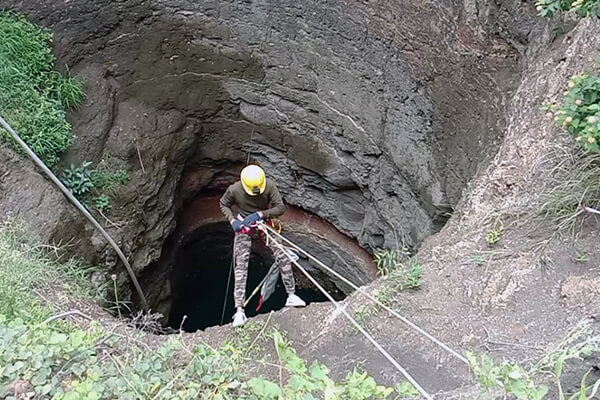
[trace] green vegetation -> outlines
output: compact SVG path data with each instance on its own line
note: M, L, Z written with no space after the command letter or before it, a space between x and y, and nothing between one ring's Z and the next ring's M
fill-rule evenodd
M541 16L550 17L559 12L572 12L583 17L593 16L600 17L600 4L599 0L536 0L536 6L537 10Z
M84 161L80 166L71 165L71 167L63 171L61 179L65 185L80 201L87 202L91 202L94 208L102 212L112 209L111 198L117 195L116 189L121 185L127 182L129 178L127 172L123 169L113 169L114 165L110 162L108 157L100 163L97 169L92 169L92 163L88 161Z
M504 235L504 225L502 221L498 220L495 224L494 228L488 231L486 235L486 242L491 246L497 243Z
M416 289L420 288L421 284L421 278L423 269L422 265L417 262L412 258L408 263L408 269L402 286L411 289Z
M55 166L62 152L72 143L71 125L67 122L65 110L77 106L83 99L83 84L69 77L65 77L53 70L55 60L50 47L51 33L27 21L23 16L4 11L0 11L0 88L0 108L3 116L42 160L50 166ZM12 142L6 131L0 128L0 140Z
M342 382L336 382L329 377L329 370L322 364L316 362L309 366L300 358L287 340L277 330L272 333L280 364L274 366L281 374L281 380L277 383L258 377L248 379L243 374L244 353L236 346L226 343L217 348L204 344L188 346L181 336L173 337L156 349L151 349L141 339L124 342L95 324L86 330L76 328L63 332L45 325L29 326L18 319L10 321L0 315L0 397L10 399L22 398L19 394L30 393L34 396L47 396L57 400L108 399L239 399L316 399L320 398L353 400L402 398L416 395L415 388L404 382L396 386L398 391L393 398L394 389L377 385L373 378L357 370L351 371Z
M600 154L580 152L574 152L558 146L551 149L542 166L548 171L545 184L546 188L543 192L543 202L541 209L544 219L552 221L557 227L556 233L574 233L577 226L577 215L583 212L582 205L598 206L600 202Z
M581 212L581 205L588 205L595 206L600 204L600 147L597 143L600 139L600 74L596 71L592 73L578 74L570 79L561 99L556 102L543 105L542 109L547 111L547 115L558 125L565 128L575 139L576 143L585 151L574 154L559 148L552 149L546 159L549 171L546 186L544 203L541 208L546 217L553 219L559 227L558 231L569 231L574 232L576 217Z
M360 326L365 327L369 319L373 316L377 314L377 308L373 305L360 305L353 311L353 316L356 321Z
M564 91L564 96L560 104L547 104L541 108L548 111L548 116L553 118L557 125L565 127L570 134L574 136L576 141L584 150L595 153L600 153L600 147L598 143L600 139L600 76L596 73L591 73L587 74L579 74L572 77L568 83L568 88ZM600 66L600 59L597 64Z
M484 255L480 254L476 254L471 257L471 261L476 265L480 267L481 267L485 266L486 262L486 259Z
M83 199L83 196L90 192L95 186L92 180L92 176L93 172L91 168L92 162L86 161L80 166L77 167L71 163L71 167L63 171L62 179L61 179L64 184L73 194L73 195L79 199Z
M565 393L561 381L562 374L569 366L570 362L584 359L600 352L600 337L593 336L589 321L584 321L577 326L558 344L552 349L538 362L526 369L517 363L504 362L497 365L488 355L468 353L466 355L476 379L483 388L482 399L495 399L504 393L523 400L540 400L545 399L548 392L547 382L553 383L556 387L558 392L558 400L592 400L600 387L600 379L591 384L587 384L588 372L583 376L579 389L574 393Z
M405 245L400 249L379 249L375 252L374 257L377 269L378 274L381 276L385 276L396 270L397 268L401 266L402 262L408 259L411 255L410 250Z
M74 297L92 297L96 295L87 282L86 276L90 272L73 259L59 264L52 260L47 253L49 246L43 246L22 228L5 221L0 224L0 290L0 314L8 318L18 318L35 323L41 321L50 315L50 309L46 306L40 304L35 293L48 293L52 291L51 287L60 286L65 292Z
M584 263L588 261L588 256L586 252L576 252L574 259L575 263L576 262Z
M101 212L105 212L111 209L112 207L110 200L108 196L104 194L100 195L92 198L92 202L95 208Z
M423 269L422 265L404 249L402 251L392 250L378 250L375 254L375 260L378 271L384 278L377 294L376 298L385 305L389 305L394 294L405 289L416 289L420 288ZM404 257L404 261L400 261L400 257Z
M396 396L392 397L395 389L377 385L374 379L363 372L356 370L351 371L342 382L335 382L328 376L329 371L323 364L316 362L309 367L296 353L289 343L279 332L275 331L273 335L276 349L282 367L286 369L288 376L287 384L283 386L276 383L259 378L253 378L247 383L257 399L275 399L298 400L327 398L332 400L337 399L357 400L366 399L383 399L411 397L418 393L412 385L405 383L398 384Z

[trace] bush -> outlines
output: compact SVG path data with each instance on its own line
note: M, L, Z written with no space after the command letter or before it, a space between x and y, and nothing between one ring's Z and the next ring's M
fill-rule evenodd
M550 17L559 12L572 12L583 17L593 16L600 17L600 0L539 0L536 3L537 10L541 16Z
M72 143L71 127L66 118L66 109L77 106L83 99L83 84L69 77L65 77L52 69L55 60L50 47L51 33L27 21L23 16L0 10L0 85L0 108L2 115L39 157L50 166L55 166L62 152ZM0 128L0 138L12 143L6 131Z
M547 104L541 108L548 111L548 116L553 117L554 121L557 125L565 127L569 133L573 135L578 144L588 151L596 153L600 153L600 146L597 144L600 139L600 75L596 74L580 74L572 77L568 83L568 87L560 104Z

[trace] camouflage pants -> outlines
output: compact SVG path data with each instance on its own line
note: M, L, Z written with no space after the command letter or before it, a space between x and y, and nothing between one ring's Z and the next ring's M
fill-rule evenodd
M236 234L234 241L234 255L235 259L234 278L235 282L234 287L234 302L236 308L243 307L246 295L246 285L252 240L261 240L255 232L251 235L247 234ZM289 257L271 241L266 246L273 254L275 258L275 262L278 267L287 293L291 294L295 292L295 284L292 267Z

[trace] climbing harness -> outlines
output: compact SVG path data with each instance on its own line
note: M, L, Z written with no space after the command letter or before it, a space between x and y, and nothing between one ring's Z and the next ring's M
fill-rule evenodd
M145 297L137 278L126 257L120 248L112 238L93 216L89 212L73 195L56 176L19 136L5 120L0 115L0 125L5 128L14 140L22 147L25 152L33 161L63 193L68 199L92 224L101 234L115 251L123 263L140 299L143 309L147 311L149 308Z
M363 289L346 278L292 242L277 232L267 225L259 225L259 228L269 231L272 235L286 243L289 246L310 259L329 272L371 300L394 316L399 319L418 332L467 365L469 364L466 358L415 324L378 300Z
M256 311L259 311L263 304L271 295L274 292L279 274L279 269L276 263L272 264L264 278L260 282L245 301L242 307L246 308L250 301L256 294L261 293ZM256 223L248 227L245 226L235 235L244 234L252 235L256 231L258 235L259 244L263 249L270 239L258 228L260 224ZM277 218L271 218L266 221L259 222L280 234L282 230L282 222ZM228 296L231 276L231 271L234 267L234 254L232 258L232 262L226 290L221 321L223 324L226 301ZM287 256L298 260L298 256L295 249L283 246ZM239 215L237 219L242 219Z
M398 363L373 337L348 313L349 312L338 303L312 276L295 260L290 256L290 260L317 289L322 292L327 299L332 302L338 311L345 315L345 316L359 332L369 340L381 354L385 356L390 362L427 400L433 400L433 397ZM272 233L267 229L265 224L259 224L258 228L262 230L268 238ZM274 239L271 239L276 246L281 250L285 252L283 245Z

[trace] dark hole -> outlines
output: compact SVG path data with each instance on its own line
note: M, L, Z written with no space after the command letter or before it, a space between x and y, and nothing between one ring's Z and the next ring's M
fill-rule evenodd
M179 329L184 316L187 316L183 324L183 330L190 332L216 325L229 324L235 311L233 300L233 273L231 264L232 260L233 234L228 223L215 223L200 228L186 238L178 250L173 274L172 303L169 324L173 329ZM272 254L254 240L250 262L246 289L247 297L262 280L273 262ZM258 295L254 296L244 311L249 318L261 313L266 313L284 308L287 296L280 277L275 293L262 305L257 313ZM308 303L327 301L326 297L315 288L304 283L296 270L297 294ZM334 297L339 300L344 295L335 291ZM227 290L229 276L230 278L229 289ZM301 261L305 266L307 261Z

